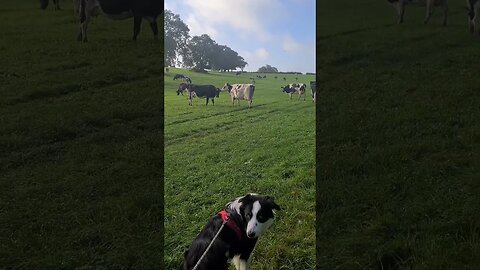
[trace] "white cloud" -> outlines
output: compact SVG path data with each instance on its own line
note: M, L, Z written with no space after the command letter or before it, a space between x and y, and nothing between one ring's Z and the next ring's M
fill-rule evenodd
M256 0L228 1L230 0L184 0L184 2L192 11L189 16L195 17L196 22L201 22L201 27L209 29L216 29L222 26L230 26L234 30L239 31L239 35L245 38L252 38L264 42L271 40L272 36L267 29L269 25L284 14L284 8L279 0L264 0L260 1Z
M285 35L282 42L282 47L284 51L291 53L296 53L304 51L307 49L306 46L296 41L288 35Z
M193 36L205 34L207 34L215 40L220 39L221 37L220 33L213 27L209 25L199 22L199 21L195 15L191 14L186 18L185 24L186 23L187 24L190 30L190 35Z
M269 54L267 50L263 48L260 48L255 51L255 56L259 58L261 60L267 60L269 58Z

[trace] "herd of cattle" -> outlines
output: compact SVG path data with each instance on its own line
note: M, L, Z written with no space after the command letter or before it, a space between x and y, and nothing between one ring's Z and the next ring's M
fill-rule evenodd
M425 25L429 21L435 7L439 7L443 8L444 17L443 20L443 25L446 26L447 25L448 11L448 0L386 0L394 6L397 11L398 15L398 24L402 23L404 19L405 7L408 5L415 6L426 7L426 13L424 21ZM466 7L468 20L468 24L469 30L472 34L476 34L480 35L480 0L466 0Z
M247 100L249 107L251 107L256 84L233 84L225 83L221 89L211 85L198 85L183 81L179 86L176 92L178 95L186 93L188 96L188 102L190 106L193 104L193 98L197 97L200 98L206 98L206 106L211 98L213 105L214 103L214 99L219 97L221 92L229 92L233 106L236 100L238 105L240 105L240 100ZM298 99L302 97L305 102L306 92L306 84L302 83L292 83L280 88L290 96L291 101L293 94L298 94ZM316 102L316 81L310 81L311 95L313 102ZM181 78L189 78L180 74L175 74L174 80Z
M79 16L80 22L80 31L78 37L79 41L87 42L87 31L88 25L92 18L98 16L99 14L103 14L114 20L120 20L133 17L134 21L133 40L136 40L140 30L142 19L146 19L149 23L155 39L158 39L158 31L157 18L163 11L163 0L89 0L73 0L74 12L76 16ZM42 9L47 9L50 0L40 0L40 5ZM60 0L52 0L56 10L60 10L59 4Z
M158 36L158 28L156 20L158 16L163 12L163 0L73 0L74 12L80 19L80 32L77 40L87 42L87 27L92 18L100 14L104 14L113 19L121 20L134 17L134 29L133 38L135 41L140 31L142 19L149 21L155 40ZM426 15L423 23L428 23L435 7L442 7L444 11L443 25L447 25L448 9L448 5L447 0L386 0L396 8L398 15L398 23L402 23L404 19L405 7L408 5L426 7ZM466 0L466 5L468 20L468 26L471 33L480 34L480 0ZM42 9L47 9L50 0L39 0ZM60 0L52 0L54 5L55 10L60 10Z

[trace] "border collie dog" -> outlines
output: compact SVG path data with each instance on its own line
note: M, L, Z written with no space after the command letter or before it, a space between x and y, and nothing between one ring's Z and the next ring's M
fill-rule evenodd
M196 270L228 270L228 260L231 259L237 270L248 270L251 262L252 254L258 239L272 224L274 220L274 210L280 210L280 206L275 203L273 198L252 193L250 193L226 204L225 209L221 211L211 219L185 252L183 270L189 270L193 269L221 227L225 220L227 220L222 230L218 236L204 256Z

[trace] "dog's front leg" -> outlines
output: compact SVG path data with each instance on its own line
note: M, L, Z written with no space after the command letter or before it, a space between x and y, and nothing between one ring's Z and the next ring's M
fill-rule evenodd
M240 259L239 258L240 266L238 270L249 270L250 267L248 266L250 265L249 261L243 260L244 259Z
M250 261L250 257L248 261L240 257L242 256L235 256L232 260L233 263L236 269L237 270L247 270L249 269Z

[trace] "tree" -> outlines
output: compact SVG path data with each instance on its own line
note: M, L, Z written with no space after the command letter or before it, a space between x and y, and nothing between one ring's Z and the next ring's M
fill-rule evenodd
M191 67L195 67L201 69L211 69L214 61L215 56L214 55L216 50L218 46L216 42L210 38L206 33L200 36L196 36L192 37L188 43L188 48L189 52L185 59L184 64Z
M267 64L266 66L263 66L259 68L257 72L260 73L278 73L278 69Z
M239 56L237 52L225 45L218 45L214 47L214 52L212 60L212 68L214 69L226 71L229 70L235 70L236 68L240 68L243 70L247 63L244 61L243 57Z
M187 25L180 19L180 16L168 10L165 10L164 33L165 34L164 39L165 50L164 55L165 60L164 64L167 66L175 65L176 61L177 63L180 55L183 58L187 53L187 42L190 37L189 34L189 29Z

